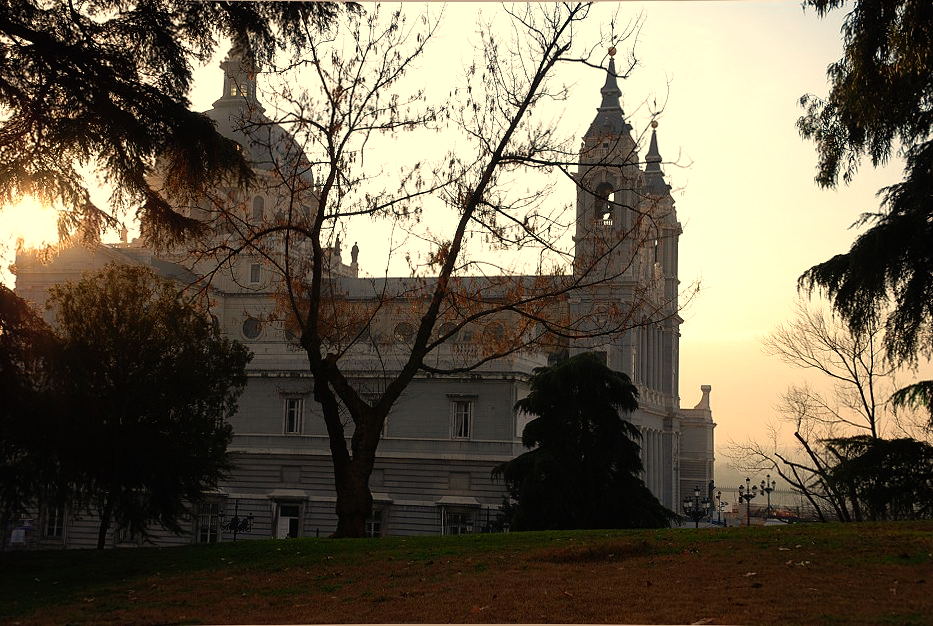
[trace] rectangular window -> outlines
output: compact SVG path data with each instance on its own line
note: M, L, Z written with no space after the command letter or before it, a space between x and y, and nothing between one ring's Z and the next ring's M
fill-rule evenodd
M250 283L259 283L261 280L261 264L255 263L250 265Z
M278 504L278 520L275 537L278 539L295 538L299 536L301 506L298 504Z
M452 423L451 424L451 435L453 439L470 439L472 435L473 400L456 399L451 402Z
M284 434L301 434L303 406L303 398L285 398L285 415Z
M62 538L64 530L64 511L62 507L57 507L48 510L44 530L44 536L50 538Z
M220 502L207 502L199 504L198 510L198 530L197 539L199 543L214 543L220 541L221 512L222 508Z
M382 536L382 528L383 510L374 508L371 515L366 519L365 534L366 537L377 538Z

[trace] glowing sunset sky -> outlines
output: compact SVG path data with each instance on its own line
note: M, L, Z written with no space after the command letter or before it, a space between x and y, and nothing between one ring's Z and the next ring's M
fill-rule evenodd
M647 101L668 99L657 134L664 159L677 162L664 166L684 229L679 253L682 285L699 279L702 290L683 313L681 351L681 402L687 408L699 401L699 384L711 384L718 450L729 441L762 436L779 395L788 384L806 379L809 374L789 369L762 351L760 340L789 317L796 293L796 278L810 266L848 248L857 231L848 228L862 212L877 210L876 191L902 177L899 160L878 171L865 166L851 186L834 191L820 190L813 181L816 159L814 145L799 138L795 125L801 111L797 101L804 93L826 94L825 66L841 56L840 11L821 21L811 10L805 14L798 2L652 2L596 5L587 26L577 33L577 41L599 40L599 32L617 8L622 23L642 12L644 21L635 49L640 64L622 85L624 110L637 133L650 122ZM459 72L478 41L471 27L478 9L491 16L498 5L448 4L444 23L421 65L419 80L442 89ZM581 136L595 114L604 74L573 65L560 76L574 85L560 124L564 132ZM54 214L6 209L0 215L0 233L22 233L33 244L50 225L54 234ZM225 50L208 66L198 70L192 100L195 110L207 110L220 94L222 77L217 65ZM384 235L360 228L350 233L350 241L359 240L361 267L379 274ZM575 190L564 182L554 197L570 203ZM409 4L405 9L414 15L420 8Z

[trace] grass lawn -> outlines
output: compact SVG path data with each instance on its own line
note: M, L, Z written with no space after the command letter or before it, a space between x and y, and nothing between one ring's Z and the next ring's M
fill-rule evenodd
M305 539L281 541L250 541L180 548L8 553L0 555L0 623L120 623L455 622L559 622L771 624L933 624L933 521L654 531L579 531L366 540Z

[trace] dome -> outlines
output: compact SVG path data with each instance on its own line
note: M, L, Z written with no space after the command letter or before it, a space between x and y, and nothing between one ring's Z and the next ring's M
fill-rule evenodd
M215 123L216 129L221 135L238 143L247 159L255 169L286 174L300 167L302 178L311 183L310 163L293 135L265 115L264 109L257 99L255 73L245 61L240 51L234 46L221 66L224 70L224 90L220 99L213 103L213 108L203 113Z

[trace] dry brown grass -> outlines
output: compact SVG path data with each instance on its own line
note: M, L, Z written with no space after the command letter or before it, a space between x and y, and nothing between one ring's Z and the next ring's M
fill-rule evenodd
M437 538L377 541L375 550L329 549L327 540L317 541L325 550L289 560L287 564L231 565L185 572L152 574L106 584L12 619L25 623L180 623L501 622L788 624L862 623L867 624L933 624L933 523L822 525L752 529L516 534L495 539Z

